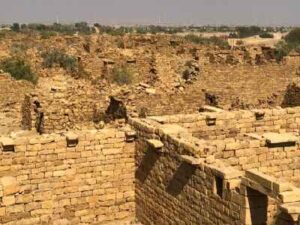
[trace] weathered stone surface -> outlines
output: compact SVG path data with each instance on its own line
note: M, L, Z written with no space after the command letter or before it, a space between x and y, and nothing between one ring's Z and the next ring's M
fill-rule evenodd
M148 139L147 142L149 145L150 146L155 149L161 149L164 145L160 140L152 139Z
M288 203L299 202L300 200L300 189L296 189L296 190L294 189L293 191L289 191L283 192L280 194L280 197L283 203Z
M272 133L266 133L262 135L266 140L267 143L272 144L278 144L283 143L296 142L300 139L292 134L282 133L284 134Z
M98 131L76 131L76 135L66 134L53 134L50 141L45 141L46 135L30 135L30 141L18 141L19 137L15 136L18 151L10 154L0 151L0 158L5 159L0 161L0 224L16 223L15 217L10 215L18 215L18 225L31 224L41 224L41 220L48 224L91 224L101 214L101 221L112 222L134 217L135 206L134 201L134 144L125 143L125 131L111 128ZM66 139L75 140L80 138L80 142L73 148L67 148ZM86 209L87 213L83 215L74 214L73 209ZM50 222L50 218L55 219Z
M207 105L205 105L201 107L199 111L202 112L224 112L224 110L220 108L215 107Z
M0 178L0 186L2 186L3 195L6 196L6 195L10 195L18 193L20 189L20 187L15 177L7 176L5 176Z
M247 170L245 173L245 176L249 178L258 183L266 188L270 189L268 190L273 190L273 184L274 178L271 177L267 175L262 173L255 169L251 170Z
M1 137L0 139L0 143L4 146L14 145L14 140L10 138L6 137Z
M192 157L194 156L185 155L181 155L180 158L181 158L183 162L193 165L200 165L204 161L198 158Z

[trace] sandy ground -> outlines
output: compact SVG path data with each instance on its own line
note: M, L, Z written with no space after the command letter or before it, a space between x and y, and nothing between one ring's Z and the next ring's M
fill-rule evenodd
M274 37L275 38L260 38L258 35L256 36L251 37L242 39L229 39L228 41L231 46L236 46L236 43L240 40L244 43L242 44L246 46L261 45L270 46L272 47L278 43L286 34L282 33L273 33Z
M239 40L243 41L243 45L248 46L263 45L272 47L278 43L286 34L287 33L281 33L277 32L279 33L273 33L274 37L275 38L261 38L257 35L252 37L241 39L235 38L237 39L229 39L228 41L231 46L236 46L236 44ZM193 34L208 38L211 37L215 36L218 37L228 37L230 33L228 32L206 32L192 33L186 32L188 33L181 33L177 35L184 36L189 34Z

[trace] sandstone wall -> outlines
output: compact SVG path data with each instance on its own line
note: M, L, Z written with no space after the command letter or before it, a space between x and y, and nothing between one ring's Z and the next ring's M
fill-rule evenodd
M296 108L274 109L268 109L248 111L244 110L231 112L225 111L217 113L204 113L185 115L180 115L156 117L150 117L154 120L166 124L177 124L189 130L195 137L207 139L222 139L228 137L234 137L239 133L257 133L286 131L288 132L297 131L300 127L299 123L300 119L300 107L294 107ZM215 119L215 125L207 125L207 119ZM255 117L257 113L263 116L260 118Z
M120 224L125 220L132 220L135 214L134 191L134 144L125 142L125 135L123 131L112 129L106 129L98 132L82 132L78 134L78 145L74 147L67 147L66 137L59 135L49 135L26 137L19 137L14 140L15 152L6 152L3 147L0 152L0 223L4 225L47 224L99 224L113 222ZM7 140L1 139L1 143L12 144Z
M284 97L284 101L282 102L282 106L285 107L292 107L299 106L300 104L300 89L298 85L295 84L297 83L292 83L294 84L291 84L287 87L286 92Z
M256 169L264 173L272 176L289 182L293 182L299 185L300 160L300 147L298 142L296 145L292 146L285 143L279 144L275 147L268 147L265 140L259 140L248 138L239 139L237 138L231 138L233 139L219 140L211 143L217 150L216 155L215 153L216 158L221 159L225 163L239 170L245 171L251 169Z
M41 105L44 116L44 132L49 133L59 131L71 130L85 128L94 129L93 118L93 114L95 109L104 111L108 104L107 96L101 95L98 90L87 81L83 80L75 80L66 75L64 76L58 76L51 79L47 78L42 78L39 82L37 97Z
M25 94L33 90L33 86L29 82L23 81L17 81L13 79L7 74L0 74L0 129L0 133L8 133L13 130L20 129L21 123L21 106L25 96Z
M133 119L129 122L137 129L138 139L136 143L137 159L136 186L136 208L137 218L146 225L151 224L221 224L249 225L258 224L285 224L278 215L281 202L278 189L272 187L273 182L281 187L273 177L267 177L262 173L254 178L243 171L251 168L242 168L232 165L225 152L217 152L221 146L239 149L248 153L250 147L260 149L262 142L251 138L241 138L241 145L246 146L244 142L248 143L248 148L234 145L231 139L217 141L210 140L206 141L195 138L178 126L162 125L147 119L143 120ZM282 159L281 167L286 166L287 161ZM278 152L274 150L273 157L277 156ZM248 156L250 164L252 159ZM252 151L251 156L255 155Z
M159 153L147 145L145 139L155 137L155 133L150 129L138 125L138 135L139 139L136 144L137 157L136 190L136 211L137 217L144 225L155 224L165 225L170 224L205 224L209 225L222 224L242 224L242 206L244 203L242 197L235 193L229 191L222 196L219 196L215 187L215 174L214 170L208 167L196 167L180 161L180 154L191 154L188 149L180 148L166 137L163 141L164 145L163 149L164 153Z

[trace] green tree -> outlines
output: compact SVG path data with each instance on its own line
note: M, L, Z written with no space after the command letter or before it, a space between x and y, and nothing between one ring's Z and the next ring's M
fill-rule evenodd
M12 31L16 32L20 32L20 27L19 23L13 23L12 27L11 28Z
M128 68L124 66L122 67L114 68L111 75L110 79L111 81L120 85L131 84L134 80L134 78L133 71Z
M4 70L3 71L8 73L17 80L26 80L31 82L34 84L36 84L38 80L38 77L32 71L30 66L27 62L22 59L15 57L13 58L7 58L1 61L0 64L0 69Z
M288 33L288 34L285 38L286 42L292 44L296 44L300 45L300 28L296 28L294 29Z
M253 36L258 35L262 32L262 29L260 27L256 26L251 26L247 27L237 27L236 30L238 34L239 38L245 38Z

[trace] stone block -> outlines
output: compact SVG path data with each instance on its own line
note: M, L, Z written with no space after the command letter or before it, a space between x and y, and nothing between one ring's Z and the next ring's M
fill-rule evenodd
M253 110L253 111L255 115L256 120L263 120L265 116L265 111L261 110Z
M273 184L273 188L274 192L279 193L280 193L288 191L292 191L294 187L290 183L284 182L274 182Z
M194 156L185 155L181 155L180 157L182 161L191 165L199 165L204 161L198 158L192 157Z
M216 121L217 119L215 115L207 115L205 120L206 120L207 127L208 126L215 126L216 125Z
M292 134L288 133L265 133L264 135L263 133L263 138L267 139L266 140L266 143L270 145L277 145L290 143L294 143L295 146L295 143L300 139Z
M78 135L72 132L70 132L66 134L67 147L76 147L78 144L79 140Z
M165 124L160 126L160 133L165 134L171 134L169 135L175 134L188 133L188 130L178 125L172 124Z
M2 186L3 194L4 196L9 195L11 195L19 192L20 188L18 183L15 177L9 176L5 176L0 178L0 185Z
M0 144L2 148L3 151L6 152L14 152L15 150L15 144L13 139L5 137L1 137L3 138L0 138Z
M126 131L125 134L126 142L133 142L136 138L137 136L136 131Z
M147 139L146 141L149 147L154 150L160 153L163 152L163 148L164 146L163 142L159 141L161 140L151 139Z
M2 204L5 206L10 206L15 204L16 202L15 196L11 195L9 196L4 196L2 199Z
M255 169L251 169L253 170L248 170L245 172L245 176L250 179L261 185L266 188L272 191L273 189L273 183L275 180L274 178L262 173Z
M220 108L215 107L207 105L203 105L205 106L200 107L199 111L202 112L216 112L220 113L225 111L224 110Z
M282 192L282 194L281 192L279 196L283 203L287 203L298 202L300 201L300 189L295 189L297 190Z

